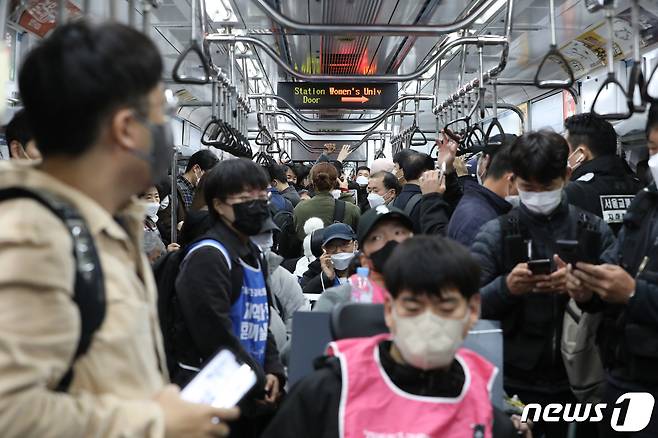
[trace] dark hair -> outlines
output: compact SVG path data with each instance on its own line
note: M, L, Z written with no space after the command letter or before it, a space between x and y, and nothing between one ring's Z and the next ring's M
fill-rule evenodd
M594 114L590 113L584 113L572 116L566 119L564 123L565 128L568 132L567 137L571 145L575 148L582 144L586 145L595 157L606 155L614 155L617 151L617 135L615 129L609 122Z
M646 136L648 137L651 131L658 128L658 103L652 103L647 113Z
M565 178L567 170L567 158L569 154L569 148L565 139L555 132L543 130L525 133L518 138L512 146L510 156L512 163L512 169L515 175L528 181L532 180L542 184L547 184L557 178Z
M415 153L407 158L402 167L404 177L407 181L418 180L424 172L435 168L435 162L427 153Z
M310 173L313 185L318 192L326 192L334 189L338 175L336 168L332 163L322 162L313 166Z
M370 173L371 169L367 166L364 165L362 166L357 167L356 171L357 173L362 170L366 170Z
M339 175L343 173L343 171L344 167L342 162L336 160L332 160L331 163L336 169L336 170Z
M267 167L268 172L270 181L276 180L281 183L287 183L287 175L286 175L288 167L284 165L274 164Z
M11 155L11 149L10 145L12 141L16 141L25 147L28 142L34 137L29 127L26 111L22 109L15 114L10 122L5 126L5 139Z
M85 153L97 140L103 121L119 108L126 107L134 108L144 117L148 112L147 96L162 80L163 65L158 49L152 41L142 33L130 27L114 22L97 25L82 21L76 21L56 28L53 33L28 54L19 74L19 87L34 137L43 156L64 155L74 156Z
M258 189L265 190L268 185L268 177L262 167L249 159L243 158L238 158L229 160L221 161L205 175L205 180L203 186L205 201L212 216L216 218L217 214L214 208L214 199L224 200L231 195L234 195L246 190L253 190Z
M299 164L295 164L287 165L293 172L296 175L298 184L305 178L309 175L311 168L311 166L303 165L305 164L297 163Z
M513 172L511 157L511 152L512 144L507 144L500 147L491 160L486 175L485 179L490 178L497 180L504 177L508 173Z
M207 171L213 168L220 161L218 157L211 151L207 149L203 149L196 152L189 158L185 171L186 173L190 171L197 164L203 171Z
M419 153L415 150L411 149L403 149L395 154L393 157L393 163L399 164L397 165L401 168L402 168L404 164L410 156Z
M397 196L401 192L402 188L394 174L390 172L384 171L380 171L370 175L370 178L383 178L383 185L387 190L394 189Z
M458 289L463 296L468 299L479 292L480 282L480 267L468 250L459 243L440 236L415 236L401 243L395 250L385 265L384 274L386 286L391 295L395 298L404 290L408 290L415 294L421 294L441 296L442 291L449 286Z

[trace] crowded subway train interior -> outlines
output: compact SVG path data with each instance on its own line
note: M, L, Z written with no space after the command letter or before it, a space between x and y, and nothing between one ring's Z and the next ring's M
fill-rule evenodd
M0 437L323 437L409 438L534 436L539 438L658 437L658 226L658 0L0 0L0 276ZM29 311L49 315L33 327ZM45 416L24 413L41 402Z

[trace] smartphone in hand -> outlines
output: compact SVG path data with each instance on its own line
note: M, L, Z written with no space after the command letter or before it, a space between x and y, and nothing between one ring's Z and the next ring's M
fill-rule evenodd
M181 391L182 399L190 402L211 405L217 408L230 408L235 406L256 383L257 377L253 370L246 364L239 364L234 354L228 350L221 350Z
M541 259L537 260L531 260L527 262L529 270L531 271L533 275L549 275L551 272L551 261L548 259Z

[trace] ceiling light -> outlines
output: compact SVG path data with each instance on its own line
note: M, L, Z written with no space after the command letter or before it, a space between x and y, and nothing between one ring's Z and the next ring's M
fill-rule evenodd
M229 0L205 0L206 4L206 11L208 15L213 22L237 22L237 18L231 5Z
M498 13L501 8L507 3L507 0L498 0L490 7L477 19L476 18L475 24L482 25L488 22L494 15Z

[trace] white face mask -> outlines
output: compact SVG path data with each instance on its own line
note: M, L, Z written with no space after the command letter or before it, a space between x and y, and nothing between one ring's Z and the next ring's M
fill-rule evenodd
M337 189L331 191L331 195L332 195L334 199L339 199L339 198L341 194L341 190Z
M509 203L514 207L518 207L520 204L520 199L519 195L510 195L505 197L505 200Z
M348 268L350 263L354 257L356 253L353 252L349 253L341 253L335 254L331 256L332 263L335 269L340 271L344 271Z
M273 245L273 232L267 232L251 236L250 237L251 241L260 248L261 251L265 253L270 251Z
M464 318L455 320L438 316L429 309L419 315L411 317L398 317L394 305L392 315L395 325L394 342L406 363L416 368L427 370L447 367L453 360L457 351L463 342L464 330L470 315L470 309L466 314Z
M562 196L562 187L553 191L539 192L528 192L518 189L521 203L525 205L531 212L538 214L547 216L548 215L557 209L561 202Z
M356 179L356 183L360 186L367 186L369 181L368 182L368 178L364 176L358 176Z
M168 208L170 202L170 198L171 197L167 196L161 201L160 205L160 209L162 210L166 210L164 209Z
M156 223L158 218L157 214L160 208L160 203L154 202L150 202L146 204L146 216L148 217Z
M386 201L384 197L380 195L373 192L371 192L367 197L367 199L371 208L373 209L381 205L384 205Z
M653 155L649 157L648 163L649 169L655 182L657 186L658 184L658 153Z

